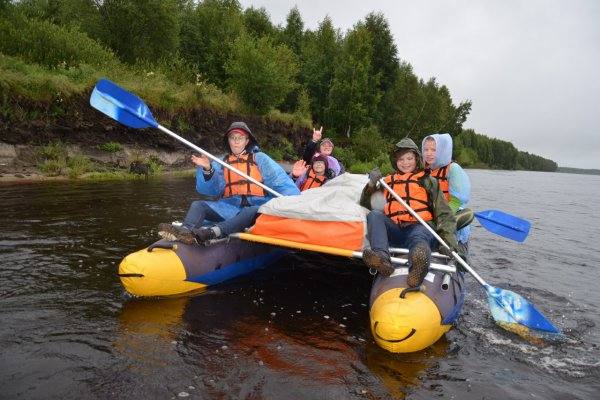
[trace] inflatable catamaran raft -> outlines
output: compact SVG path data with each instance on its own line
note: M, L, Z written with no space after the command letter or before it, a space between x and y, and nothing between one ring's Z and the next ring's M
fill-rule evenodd
M270 244L261 246L248 242L231 243L224 241L206 249L198 246L180 247L172 243L158 242L148 248L126 257L121 264L119 274L127 290L135 295L146 296L176 295L195 291L268 264L282 255L281 250L274 250L269 246L273 240L282 240L278 245L301 249L309 245L311 250L351 257L359 257L366 228L365 210L358 205L358 188L364 185L365 178L346 176L342 179L337 178L321 188L309 190L302 196L292 196L291 204L299 198L308 205L299 215L290 214L290 205L281 204L277 198L261 207L261 215L249 234L239 234L237 239L257 241ZM405 274L401 266L391 277L375 280L371 295L371 325L374 337L381 346L395 352L417 351L435 342L458 316L464 297L462 274L455 271L453 266L432 264L433 273L425 279L425 292L405 292ZM106 115L131 128L155 128L238 174L252 181L251 177L236 169L161 125L155 120L149 108L141 99L108 80L102 79L97 83L90 97L90 105ZM486 290L492 318L502 327L517 333L540 333L546 335L561 335L560 331L526 299L514 292L489 285L455 251L451 256ZM483 227L499 235L521 243L528 236L530 222L496 210L490 210L474 214ZM390 193L430 230L442 246L449 250L447 244L398 196L388 188ZM281 196L258 181L253 182L276 196ZM351 212L338 201L344 197L351 202L346 203ZM326 187L335 189L327 193L316 192ZM307 232L319 232L318 236L307 237ZM445 292L436 294L435 289L438 285ZM312 237L319 237L319 243L313 244ZM321 207L330 201L333 208ZM401 290L397 297L392 290ZM270 203L278 205L269 210ZM416 301L409 305L407 298ZM293 228L310 228L314 231ZM350 184L355 179L353 191ZM386 187L385 181L379 183Z
M195 292L215 284L269 265L281 257L290 249L300 249L359 259L366 242L366 210L358 204L361 191L366 183L365 175L343 174L321 187L305 191L299 196L279 197L260 207L261 214L248 233L239 233L214 242L210 246L192 245L161 240L144 249L128 255L120 264L119 275L126 290L134 296L169 296ZM380 346L392 352L408 352L420 350L431 345L447 332L460 313L464 297L464 278L445 256L437 255L419 292L404 293L408 271L405 249L393 249L396 271L389 277L377 277L373 283L370 299L371 328L375 339Z

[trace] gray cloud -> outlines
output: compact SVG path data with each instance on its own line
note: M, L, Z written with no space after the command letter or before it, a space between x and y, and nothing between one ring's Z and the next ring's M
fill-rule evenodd
M380 1L372 2L331 0L327 2L309 0L296 2L307 28L314 29L326 14L331 17L335 26L345 31L371 11L383 12L389 23L397 45L400 58L410 63L418 76L426 80L432 76L449 88L456 103L469 99L474 104L465 126L485 135L513 142L518 149L553 159L561 166L600 168L600 80L597 72L600 68L600 2L592 0L560 1L529 0L525 1L506 0L486 1ZM294 1L241 1L243 6L265 7L275 23L283 24Z

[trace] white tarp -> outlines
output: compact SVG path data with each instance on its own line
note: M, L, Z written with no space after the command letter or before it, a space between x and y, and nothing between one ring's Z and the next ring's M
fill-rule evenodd
M298 196L285 196L273 199L260 207L259 212L263 214L287 218L321 221L361 221L366 222L367 209L359 205L360 195L368 180L367 174L355 174L345 173L327 182L323 186L305 191Z

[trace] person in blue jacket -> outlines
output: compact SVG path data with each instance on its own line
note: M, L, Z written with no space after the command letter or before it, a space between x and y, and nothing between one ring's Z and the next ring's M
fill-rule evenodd
M451 135L447 133L437 133L426 136L422 142L422 151L425 168L429 171L430 175L438 179L439 184L450 207L455 214L457 221L457 238L459 243L466 249L468 246L468 241L471 229L470 224L474 216L472 210L466 207L470 199L471 189L470 179L464 169L457 163L452 161L453 143Z
M171 240L178 240L188 244L201 243L241 231L253 224L256 218L259 206L275 197L259 186L205 156L192 156L192 161L196 166L196 189L199 194L219 198L213 201L201 200L192 202L182 225L163 223L159 225L159 236ZM243 122L233 122L224 135L224 147L228 153L222 160L282 195L299 195L300 191L281 166L260 150L256 139L248 126ZM214 225L205 226L207 222Z

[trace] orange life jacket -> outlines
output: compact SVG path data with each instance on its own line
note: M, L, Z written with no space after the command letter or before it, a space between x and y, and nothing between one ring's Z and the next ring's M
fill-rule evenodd
M241 196L259 196L263 197L267 195L264 189L241 176L233 172L230 169L224 168L225 189L222 197ZM263 183L262 175L254 159L254 155L245 153L237 156L230 154L224 158L225 162L243 172L257 181Z
M423 220L428 221L432 220L433 216L431 211L429 195L426 189L420 184L419 179L424 176L424 171L414 173L410 173L402 174L398 173L386 176L385 181L395 193L397 193ZM418 222L403 205L399 202L386 190L383 191L387 201L384 207L384 213L391 219L399 224L405 222Z
M443 193L447 201L450 201L448 174L449 170L450 164L447 165L434 170L431 170L430 175L438 180L439 185L440 189Z
M302 185L301 190L302 191L312 188L320 187L321 186L326 182L327 178L326 176L317 176L312 168L310 168L308 174L308 175L305 181Z

